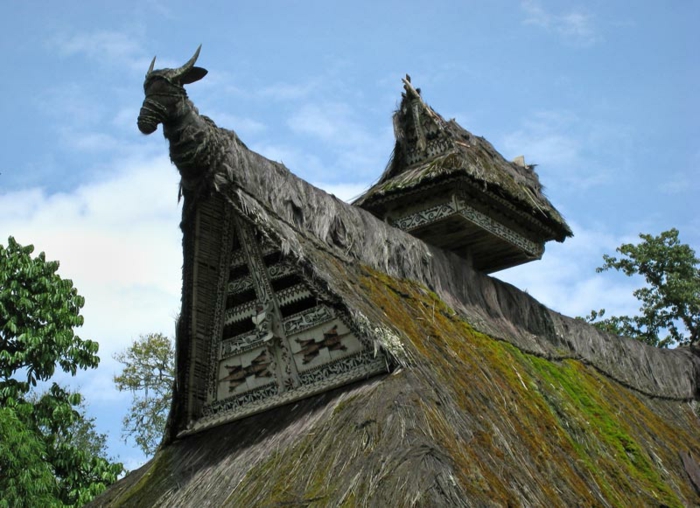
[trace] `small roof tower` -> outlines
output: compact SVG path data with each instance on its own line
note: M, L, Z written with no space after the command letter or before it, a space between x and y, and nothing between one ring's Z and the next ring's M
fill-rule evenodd
M406 76L400 105L394 116L395 146L392 158L378 182L354 203L387 222L433 245L449 250L470 261L473 267L486 273L497 271L541 258L545 242L552 240L562 241L573 235L568 225L544 195L533 165L527 166L522 156L509 163L486 139L471 134L454 120L446 121L422 100L420 90L411 86L410 77Z

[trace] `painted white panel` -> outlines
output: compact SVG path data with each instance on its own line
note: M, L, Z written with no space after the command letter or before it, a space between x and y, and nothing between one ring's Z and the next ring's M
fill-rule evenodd
M264 346L224 360L219 363L219 370L217 396L218 400L237 395L269 383L274 380L273 365L273 358Z

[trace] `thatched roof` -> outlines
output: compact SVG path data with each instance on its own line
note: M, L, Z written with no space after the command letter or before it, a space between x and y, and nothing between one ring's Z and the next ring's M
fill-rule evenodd
M221 138L227 138L231 157L208 173L210 194L186 195L183 224L186 245L194 236L193 211L217 200L275 245L340 306L392 361L390 373L178 439L177 432L185 427L177 392L188 381L179 373L167 439L154 458L94 500L93 506L456 506L689 505L700 501L691 476L700 457L697 404L700 394L700 356L691 349L661 350L608 334L550 310L516 288L470 269L463 260L385 224L364 210L346 204L291 174L285 167L248 150L231 132L219 131ZM178 351L187 351L186 336L178 337Z
M551 230L550 237L544 239L562 241L573 234L563 218L544 195L539 178L532 165L528 166L523 162L509 162L483 137L475 136L457 123L454 119L447 121L424 102L419 93L406 81L406 89L399 107L394 115L395 147L390 161L377 183L352 204L374 211L378 205L410 192L451 180L464 179L481 193L489 194L507 203L520 213L535 218Z
M163 447L150 462L121 481L94 502L94 506L300 507L355 506L689 506L700 501L687 472L700 457L698 418L688 401L644 395L563 350L549 358L527 353L509 343L478 332L467 321L422 285L359 266L346 266L347 297L367 298L362 306L375 326L391 326L401 339L392 349L404 364L391 373L174 441ZM494 288L501 301L490 309L523 333L528 328L546 335L555 331L540 329L548 322L547 311L511 287ZM671 361L657 364L661 382L668 367L681 378L687 374L680 365L695 363L688 351L662 354ZM600 347L607 341L588 327L574 325L560 344L586 337ZM641 376L655 376L655 364L637 365ZM521 319L531 316L529 328ZM499 329L496 314L491 324Z

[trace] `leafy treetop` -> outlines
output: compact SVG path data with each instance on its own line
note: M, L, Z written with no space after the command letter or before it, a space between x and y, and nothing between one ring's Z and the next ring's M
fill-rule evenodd
M165 335L158 333L148 333L134 341L125 351L115 354L115 359L124 365L123 371L113 379L119 391L128 390L132 392L132 404L123 421L124 438L132 437L140 449L147 455L154 454L163 436L169 408L171 403L174 378L174 348L171 340Z
M75 375L77 369L95 368L99 363L97 342L84 340L75 334L73 328L81 326L84 322L80 312L85 302L74 287L71 280L63 279L56 273L59 266L58 261L46 261L44 252L32 259L33 245L22 247L10 236L7 247L0 246L0 401L26 394L39 381L45 381L52 377L57 365L65 372ZM25 373L26 382L15 379L20 373Z
M606 310L594 311L585 319L601 329L620 335L628 336L659 347L668 347L675 344L682 345L697 344L700 337L700 261L691 247L680 242L678 230L672 229L655 236L640 233L640 244L623 244L615 250L624 256L620 258L604 255L605 264L596 270L600 272L611 269L621 271L627 276L642 275L648 285L634 291L633 295L642 303L639 316L615 316L595 321L604 316Z
M69 280L63 279L57 274L58 262L46 261L44 253L32 258L33 246L22 247L10 236L7 247L0 246L0 508L81 506L114 482L123 471L122 464L114 463L105 456L105 436L95 432L94 420L87 418L80 393L72 393L54 382L40 395L32 391L39 381L49 381L58 368L74 376L78 369L95 368L99 362L97 342L81 339L73 331L84 323L80 311L85 302Z

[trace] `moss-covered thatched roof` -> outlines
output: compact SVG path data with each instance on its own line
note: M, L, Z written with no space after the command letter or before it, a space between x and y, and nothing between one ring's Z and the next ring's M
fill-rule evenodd
M562 352L558 359L526 353L509 343L478 332L435 295L419 284L395 279L373 270L357 267L346 278L354 294L366 296L377 309L371 317L400 331L401 340L394 350L404 364L394 372L175 441L161 449L151 461L127 477L94 502L98 506L216 506L297 507L358 506L691 506L700 500L684 464L700 458L698 415L687 401L647 396L614 380L591 365Z
M486 139L472 134L457 123L454 119L447 121L424 102L409 82L405 81L406 89L399 107L394 116L395 146L392 157L386 169L376 184L353 203L371 211L380 203L394 199L398 196L448 180L463 178L482 193L490 193L508 202L520 212L534 217L554 232L552 238L561 241L573 235L569 226L543 193L542 186L533 166L507 161ZM412 157L418 151L425 151L428 155L421 157ZM427 125L433 131L424 134ZM418 122L420 128L417 135L415 126Z
M692 465L700 458L700 437L697 411L699 358L689 349L666 351L602 333L584 323L556 314L516 288L468 269L460 258L426 245L298 179L282 166L241 148L241 171L232 176L232 185L220 189L232 207L265 234L285 244L287 251L312 278L326 285L396 361L393 373L179 439L170 439L149 463L132 473L95 501L94 506L479 506L531 505L568 506L579 504L606 506L654 505L683 506L699 501L682 460Z
M152 461L127 476L94 501L92 506L302 507L349 506L687 506L699 503L700 478L692 478L700 460L699 414L700 354L688 348L662 350L604 333L584 323L556 313L514 287L472 270L462 259L385 224L366 211L344 203L294 176L283 166L248 150L231 131L216 132L231 155L207 172L209 194L185 194L183 227L186 243L195 237L187 217L213 199L225 202L225 208L281 248L285 256L327 292L391 360L392 372L246 418L177 439L177 433L185 426L178 403L179 389L189 381L179 372L167 438ZM189 350L179 337L179 352Z

